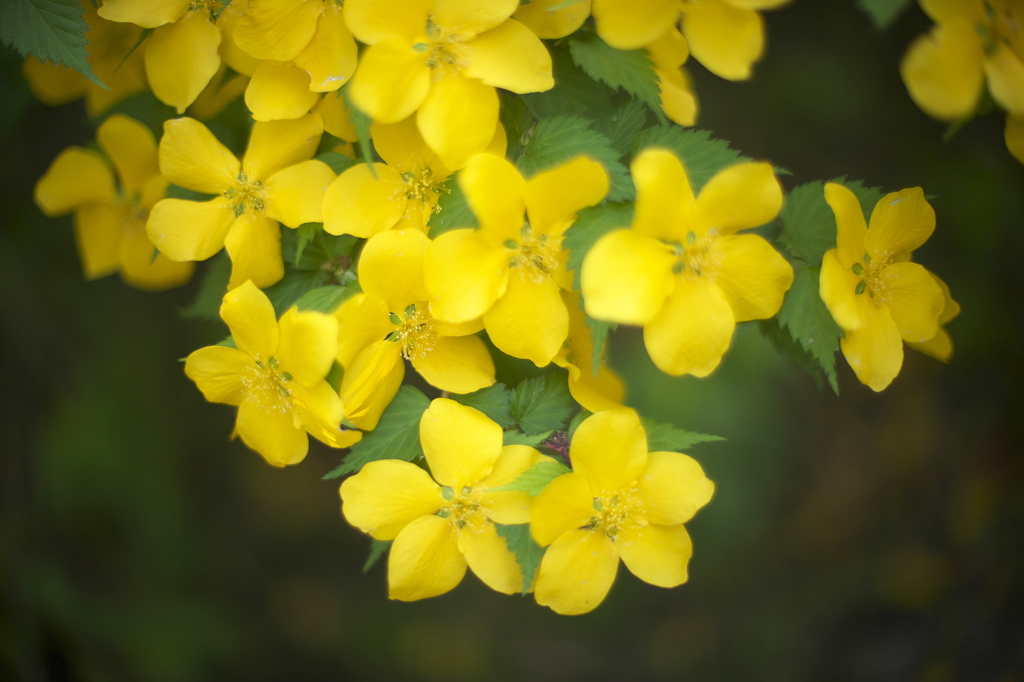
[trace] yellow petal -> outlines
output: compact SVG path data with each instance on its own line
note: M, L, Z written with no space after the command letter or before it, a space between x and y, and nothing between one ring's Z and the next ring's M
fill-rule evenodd
M865 237L865 246L872 259L884 260L915 250L925 243L935 229L935 212L925 198L921 188L911 188L888 194L877 203L872 213L868 230Z
M209 21L207 12L197 11L178 22L155 29L146 42L144 59L148 81L154 95L163 102L175 108L180 116L196 99L217 72L221 64L218 48L221 40L220 31Z
M986 20L982 3L973 0L966 2L962 0L919 0L920 7L937 23L941 24L958 21L973 23Z
M918 343L908 342L907 346L912 349L925 354L942 362L949 362L953 352L953 347L952 340L948 332L944 328L940 328L936 335L924 342Z
M397 123L391 124L375 124L370 128L375 150L388 165L399 173L418 171L420 166L425 166L432 171L432 181L441 169L439 160L427 147L416 125L415 117L410 117ZM443 174L447 175L446 168Z
M590 612L601 603L613 584L618 567L619 560L612 542L603 532L583 529L566 532L550 546L541 561L535 588L535 597L538 604L549 607L557 613L565 615L574 615Z
M405 375L405 365L399 344L390 341L378 340L367 346L353 358L350 364L345 366L345 371L340 388L340 394L345 407L346 419L356 427L365 430L375 429L383 412L397 394Z
M350 96L357 107L378 123L395 123L406 118L418 109L431 90L431 73L426 63L426 54L415 51L410 43L388 40L369 46L363 53L349 87Z
M581 288L587 312L592 318L630 324L644 324L653 318L664 305L674 286L672 271L674 260L669 247L654 239L638 234L631 229L614 230L600 238L586 255L581 270Z
M240 286L229 291L224 297L220 310L220 316L230 329L237 348L256 360L266 362L276 354L279 341L279 332L276 316L272 305L266 295L251 282L246 282Z
M238 20L244 13L245 5L241 3L234 3L224 8L217 22L217 26L221 31L222 39L220 47L222 62L240 75L248 77L252 75L261 62L244 51L239 47L235 39L236 28Z
M140 122L121 114L115 114L104 121L97 130L97 140L114 165L125 193L130 196L142 192L147 183L160 172L158 162L156 141L150 129Z
M506 594L513 594L521 592L523 587L523 575L514 555L509 549L505 539L498 534L494 523L486 523L478 530L468 526L459 532L458 544L471 570L491 589Z
M900 73L910 95L916 104L929 115L942 120L952 120L968 114L974 109L983 88L984 74L982 61L984 54L982 41L971 25L956 23L936 26L927 34L920 36L909 48L900 65Z
M473 155L484 151L492 140L498 120L499 101L495 88L459 74L436 81L421 105L417 115L417 124L425 141L449 169L458 169L463 167Z
M327 93L312 110L324 119L324 130L328 133L345 141L356 141L358 137L344 98L334 93Z
M279 323L280 339L276 356L280 363L282 370L292 375L296 381L308 387L322 381L327 375L336 359L338 340L338 323L336 317L313 311L300 312L297 307L291 307L281 318Z
M594 495L586 478L576 473L568 473L554 479L535 497L531 512L531 535L540 546L548 546L565 533L587 526L596 514L593 504Z
M879 277L880 284L884 289L889 311L902 339L911 342L923 342L933 337L939 330L939 316L943 311L945 300L942 291L931 274L919 264L908 262L892 263L882 271Z
M534 0L528 4L520 5L512 17L526 26L540 38L545 39L554 39L568 36L582 26L590 14L590 0L579 0L567 6L560 0ZM561 8L552 10L555 6L561 6Z
M640 235L672 242L683 242L690 227L690 217L695 201L687 175L678 157L667 149L647 148L631 163L631 171L637 190L636 210L633 221L633 229Z
M381 3L376 0L348 0L344 5L345 20L352 33L362 42L368 45L372 45L382 40L393 39L403 40L411 44L424 35L430 13L434 4L431 0L391 0L386 3Z
M33 95L47 106L61 106L81 98L90 90L90 83L83 75L67 67L55 65L49 62L42 63L36 58L30 55L22 64L22 72Z
M97 13L101 17L109 21L133 23L144 28L152 28L179 21L190 8L189 3L178 0L104 0Z
M485 327L491 340L499 350L511 356L530 360L540 368L550 363L566 339L569 325L568 314L559 292L559 287L552 278L546 277L537 282L518 268L510 271L506 292L483 316Z
M693 90L692 83L687 72L682 69L664 70L656 68L659 84L661 106L668 118L682 126L692 126L696 124L700 109L698 100Z
M586 409L594 412L614 409L620 407L625 395L625 387L621 378L607 366L602 365L594 376L585 362L577 377L569 376L568 385L570 393L576 401Z
M947 284L940 278L933 273L929 272L932 277L943 293L944 301L943 310L939 317L939 323L943 325L946 324L959 315L961 311L961 306L951 296L951 292Z
M820 273L819 286L819 295L837 324L845 331L859 329L864 322L856 292L858 285L862 282L862 278L854 274L848 267L844 267L839 261L836 248L825 253Z
M1008 116L1006 120L1005 135L1005 142L1008 149L1013 156L1024 165L1024 116Z
M195 384L209 402L221 403L238 406L244 399L245 390L243 382L253 362L249 355L235 348L220 346L209 346L195 351L186 358L185 373Z
M479 35L465 46L467 63L464 73L468 78L478 79L488 86L498 87L518 93L540 92L549 90L554 86L551 57L539 38L525 26L514 20L506 20L498 26Z
M112 204L98 204L79 208L75 213L74 219L75 237L85 276L90 280L104 277L118 270L120 266L120 248L123 231L123 214Z
M658 70L675 71L685 63L689 57L689 49L685 39L675 26L671 26L656 40L645 46L651 59Z
M997 44L995 52L984 60L984 69L990 91L994 100L1012 115L1017 116L1024 116L1024 63L1019 55L1007 46Z
M394 328L388 318L389 309L383 299L376 297L369 297L364 294L357 294L340 305L334 314L339 323L339 346L337 360L347 370L357 354L373 342L383 339Z
M160 253L154 258L157 249L147 236L143 225L139 224L123 232L119 248L120 273L123 280L131 286L150 291L159 291L178 286L188 282L195 268L194 262L174 262Z
M825 187L824 195L835 216L837 228L837 252L835 256L843 268L850 268L856 263L862 263L862 257L866 252L865 241L867 226L861 204L851 190L837 183L828 183Z
M723 355L730 345L735 323L731 307L717 284L702 280L683 279L660 312L644 326L645 345L654 364L665 373L675 376L690 374L699 377L707 376L717 367Z
M312 0L297 3L291 0L249 0L245 10L238 20L234 33L234 38L240 48L255 58L283 62L292 61L308 44L316 31L318 17L324 10L324 2Z
M874 305L869 301L862 305L864 325L858 330L847 332L840 345L845 358L861 382L877 392L886 388L897 375L902 365L903 357L903 344L898 329L889 312L887 307Z
M223 248L226 235L236 219L234 211L229 201L220 197L205 202L171 199L163 199L152 208L147 224L147 234L155 246L170 259L177 261L201 261L211 257Z
M593 0L592 11L597 24L597 31L600 37L612 47L622 50L638 49L654 41L676 22L679 16L679 3L675 0L656 0L639 3L629 0Z
M454 323L466 322L480 318L505 293L508 280L509 261L504 247L492 247L483 240L475 230L454 230L445 233L433 241L424 258L424 277L430 300L431 313L435 318Z
M164 134L159 143L160 174L176 185L207 194L220 194L235 184L240 168L239 160L201 123L191 118L180 118L164 122Z
M753 10L734 6L722 0L702 0L685 5L682 25L682 29L692 56L715 75L731 80L744 80L750 78L752 64L760 58L763 49L764 39L763 23L761 17Z
M317 25L317 29L313 38L306 47L295 59L294 64L309 74L311 81L310 89L316 92L332 92L341 87L352 75L357 65L357 47L351 33L345 24L341 7L336 4L328 4Z
M327 189L322 202L323 210L324 230L333 235L349 234L362 238L368 238L393 227L405 213L408 202L405 184L400 175L384 164L374 163L372 172L368 164L359 164L346 170L333 181Z
M397 536L391 548L388 567L389 598L404 601L412 601L440 595L451 590L460 582L466 571L467 562L459 550L456 535L448 521L437 516L423 516L407 525Z
M432 515L446 504L439 487L423 469L411 463L397 460L381 460L367 463L360 472L344 481L340 488L343 515L350 524L380 540L393 540L408 524L422 517Z
M542 454L533 448L523 445L509 445L502 448L501 453L490 474L481 482L481 486L490 489L510 484L535 465L541 462L554 462L555 460ZM523 524L530 522L531 500L526 492L509 490L497 491L488 490L481 499L481 504L488 509L488 517L499 523L509 525Z
M78 147L69 147L59 154L35 186L35 201L43 213L49 217L53 217L65 214L80 206L99 203L110 204L115 200L114 179L110 169L99 154L93 151Z
M552 169L536 174L527 181L525 189L525 201L531 227L535 232L549 234L561 234L581 209L601 203L607 193L609 185L607 174L601 164L588 158L579 156Z
M239 436L247 446L262 455L267 462L273 466L281 467L297 463L303 460L308 450L308 437L305 430L296 425L294 415L289 411L281 411L247 399L239 406L236 430Z
M311 158L318 147L323 130L323 120L318 114L309 114L298 119L266 122L258 122L254 125L242 166L250 181L254 179L264 181L280 170Z
M384 299L391 313L401 314L410 305L426 300L427 296L423 280L423 257L431 241L418 230L390 230L376 235L367 241L359 261L360 282L367 295Z
M261 214L242 214L233 224L226 235L224 243L232 262L232 270L228 288L233 288L250 279L258 287L265 288L275 283L283 277L284 269L280 245L280 227L277 222Z
M730 305L736 322L769 318L777 313L782 304L784 295L793 283L793 269L786 260L760 236L751 234L725 236L717 239L712 247L721 259L716 282Z
M720 171L701 189L696 201L694 224L702 230L715 229L721 234L730 234L742 229L760 226L775 218L782 206L782 190L769 163L739 163Z
M491 472L502 450L502 428L481 412L448 399L439 398L432 401L420 422L420 439L429 468L435 480L442 485L458 490L466 486L473 487Z
M309 74L293 65L267 61L262 63L255 71L245 91L245 102L256 121L270 121L299 118L307 113L319 100L318 94L310 91L310 79Z
M444 391L460 394L469 393L495 384L495 370L493 360L483 341L478 336L464 336L458 337L438 336L433 348L422 355L414 355L411 360L414 367L428 383Z
M481 223L480 236L493 245L499 245L510 239L518 239L524 220L526 182L513 165L505 159L489 154L479 154L472 157L459 174L459 182L468 204Z
M647 466L639 478L637 486L642 502L642 512L646 522L671 526L688 522L698 510L710 501L714 491L714 484L708 480L699 464L692 458L684 454L673 452L653 452L648 455Z
M266 211L268 216L283 223L288 227L295 228L305 223L315 223L324 222L322 206L327 189L335 179L335 174L328 165L318 160L312 159L286 168L276 173L266 181L267 198L266 203Z
M632 488L647 464L647 441L645 432L635 411L626 407L594 414L583 421L575 432L570 447L570 456L574 472L586 479L595 496L609 495Z
M623 528L614 538L615 549L625 565L634 575L647 583L661 587L674 587L686 582L688 578L687 565L692 553L692 543L684 526L680 525L667 526L649 525L638 528Z
M326 381L320 380L307 387L293 381L286 384L293 401L293 409L299 417L302 427L310 434L332 447L347 447L351 442L341 444L353 431L341 431L340 425L345 415L344 407L340 396Z
M493 0L489 2L480 2L476 0L434 0L430 19L439 26L450 30L464 36L476 35L494 28L510 17L517 8L518 4L517 0Z

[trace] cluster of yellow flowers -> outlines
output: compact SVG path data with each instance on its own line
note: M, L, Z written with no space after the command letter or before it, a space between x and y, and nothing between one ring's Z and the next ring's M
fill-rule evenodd
M583 613L597 606L611 587L620 558L637 578L666 588L686 582L691 543L683 524L710 499L714 487L694 460L680 452L651 451L638 414L623 406L623 381L606 365L594 332L596 323L640 325L653 363L670 375L707 376L720 364L738 323L777 316L794 281L794 267L774 243L750 230L778 220L785 196L770 163L728 162L698 182L679 151L652 143L636 151L629 166L636 202L613 202L626 210L571 261L565 237L583 211L608 206L614 180L607 160L575 152L526 175L506 154L527 143L537 120L509 140L502 122L510 93L558 92L557 72L544 40L595 34L613 55L641 55L660 91L659 115L692 126L698 107L682 65L690 55L722 78L747 79L764 46L761 10L786 0L577 0L492 1L444 0L233 0L106 0L88 18L97 73L113 86L109 92L57 83L51 67L28 63L25 70L39 96L53 103L86 94L93 114L148 84L157 99L190 116L165 120L159 144L145 125L118 113L98 126L100 152L76 146L62 152L36 187L36 202L48 216L73 212L86 276L119 273L131 285L158 290L188 282L195 264L226 250L232 267L219 312L232 336L188 356L184 370L208 400L238 407L235 434L274 466L294 465L307 455L309 435L334 448L350 448L378 427L403 384L407 363L440 394L417 420L422 463L375 457L341 485L344 517L379 541L392 541L388 573L391 598L412 601L453 589L469 567L488 586L505 593L534 591L538 602L560 613ZM897 192L877 203L868 229L858 198L842 184L829 184L823 194L838 224L838 246L820 258L820 298L844 332L841 349L862 382L881 391L901 369L904 341L945 360L953 349L943 326L958 310L943 283L909 258L934 229L934 216L920 189ZM569 439L558 460L523 442L506 443L503 425L455 399L496 386L496 354L567 369L568 391L585 412L559 434ZM281 227L354 240L349 256L317 265L337 275L329 304L313 310L290 299L280 320L266 292L287 274ZM254 123L240 159L204 122L241 94ZM442 231L434 229L444 198L456 190L469 210ZM533 566L511 548L518 527L544 556ZM124 23L152 33L123 32Z

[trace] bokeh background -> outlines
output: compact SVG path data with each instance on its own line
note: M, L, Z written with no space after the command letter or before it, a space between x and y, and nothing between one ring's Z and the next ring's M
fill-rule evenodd
M881 33L849 2L804 1L765 15L770 46L751 83L727 83L690 64L703 107L700 123L747 154L790 170L786 185L845 175L891 191L920 184L933 199L939 229L916 257L948 282L964 313L949 326L957 349L950 366L909 352L902 374L884 394L872 394L840 360L841 398L823 390L752 330L740 335L719 371L707 380L663 377L645 357L638 332L619 329L611 339L611 361L629 381L629 403L655 419L728 438L692 450L717 485L715 499L689 525L695 546L688 584L669 591L643 584L623 569L606 603L588 616L560 617L524 598L493 594L471 575L449 595L410 605L387 601L383 564L361 575L369 541L341 520L336 485L319 478L338 463L337 453L315 448L301 466L276 471L229 437L234 417L232 408L207 404L183 374L179 358L224 336L224 328L179 317L198 286L156 295L130 290L115 277L86 284L81 277L69 219L46 220L31 202L32 186L61 148L91 139L81 102L53 110L35 102L20 81L16 56L3 50L0 104L0 363L0 678L24 680L278 680L363 679L456 680L690 679L697 680L1015 680L1024 678L1024 491L1019 417L1024 259L1024 168L1004 149L1001 118L985 116L943 143L944 128L916 109L899 80L898 61L909 42L930 24L915 5Z

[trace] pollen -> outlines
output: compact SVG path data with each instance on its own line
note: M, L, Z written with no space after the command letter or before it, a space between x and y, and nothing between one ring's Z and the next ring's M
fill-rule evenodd
M266 207L267 191L263 183L257 180L250 180L245 172L240 172L236 180L236 184L224 192L223 196L231 202L236 216L240 216L248 212L264 212Z
M596 529L602 529L610 538L614 538L620 530L643 527L648 525L643 513L643 504L636 489L632 488L625 491L621 491L605 497L594 498L594 505L595 514L590 521L590 527Z
M437 333L434 327L433 319L426 303L422 303L418 306L414 304L409 306L402 315L391 313L392 322L398 327L393 338L401 344L403 357L409 360L422 358L435 348L437 341Z
M539 284L554 274L560 266L563 256L561 245L561 237L544 234L536 234L527 222L521 229L519 241L511 240L505 246L514 252L510 256L509 264L511 268L519 268L524 276Z
M466 60L465 39L461 36L430 22L427 27L427 35L429 42L425 44L419 44L427 54L427 66L431 69L435 81L457 74L464 70L467 64Z
M700 238L692 232L687 233L685 244L675 243L671 245L676 256L676 260L673 271L688 280L700 280L715 281L721 264L721 256L714 247L718 234L716 229L713 228Z
M405 196L410 203L417 202L423 206L425 214L440 212L438 201L445 177L435 176L430 168L424 165L417 168L413 171L403 173L401 177L405 184L404 190Z
M442 518L447 518L452 529L456 531L467 529L478 533L483 531L487 524L490 511L483 503L483 489L475 490L469 487L465 487L458 491L445 487L443 491L446 499L450 499L450 503L441 509L438 513Z
M864 266L860 268L861 272L853 271L862 277L855 290L856 295L867 293L876 306L890 303L892 293L888 278L883 274L891 262L891 254L886 253L876 253L873 258L866 253L863 258Z
M241 379L241 383L246 392L246 401L268 414L272 412L287 413L293 408L292 394L286 385L293 379L287 372L281 371L278 362L274 357L266 361L259 358L249 365Z

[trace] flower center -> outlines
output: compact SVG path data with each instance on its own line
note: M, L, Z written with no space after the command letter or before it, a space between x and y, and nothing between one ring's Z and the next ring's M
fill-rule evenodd
M882 276L891 261L891 253L876 254L874 258L865 252L861 262L854 263L850 270L862 279L855 287L855 295L868 294L876 306L888 303L891 297L891 290L887 278Z
M257 357L253 363L247 366L241 381L246 393L246 399L252 404L265 413L275 412L286 413L292 409L292 394L286 385L293 380L291 375L280 370L278 361L274 358L264 361Z
M522 275L537 283L543 282L547 278L552 276L559 268L563 255L561 245L562 237L535 233L527 222L521 227L519 240L508 240L504 245L511 251L509 263L510 268L519 268Z
M684 279L695 280L704 279L712 282L716 279L720 265L720 255L714 247L717 236L717 230L713 228L700 238L693 231L687 232L685 244L677 243L669 243L677 260L672 269L676 274L680 274Z
M1020 57L1024 57L1024 27L1022 23L1024 17L1014 10L1008 3L997 0L986 0L985 5L987 23L980 23L975 26L976 30L983 40L985 45L986 54L991 57L998 49L1001 44L1005 45Z
M264 212L265 204L267 197L267 192L263 183L257 180L250 180L243 170L238 176L235 186L225 191L223 196L232 202L236 217L240 216L247 212Z
M225 9L228 3L223 0L191 0L189 10L192 11L204 11L208 13L211 22L216 22Z
M401 344L403 357L410 360L422 358L436 347L437 339L437 333L434 327L433 320L426 303L422 303L418 308L416 304L409 305L403 314L390 313L391 322L399 328L388 335L387 339Z
M443 518L447 518L452 529L457 531L467 528L475 532L482 532L489 520L489 510L482 503L483 490L474 490L468 486L457 491L449 487L442 487L442 494L450 503L436 513Z
M433 172L428 166L422 166L413 171L402 173L402 179L405 184L404 193L406 198L411 202L419 202L423 207L423 215L428 216L432 213L440 212L438 201L440 194L443 190L441 186L446 178L442 177L434 177Z
M429 43L419 43L413 47L418 51L427 53L427 66L432 70L435 81L460 73L466 67L465 50L465 39L461 36L437 25L432 22L428 22L426 32Z
M120 214L124 233L127 236L134 236L140 232L144 232L149 213L147 209L142 206L137 195L129 197L122 197L117 203L117 210Z
M591 519L589 526L594 529L602 529L610 538L614 538L620 530L643 527L647 525L647 521L642 517L643 505L635 488L625 491L621 491L606 497L594 497L593 506L596 513Z

